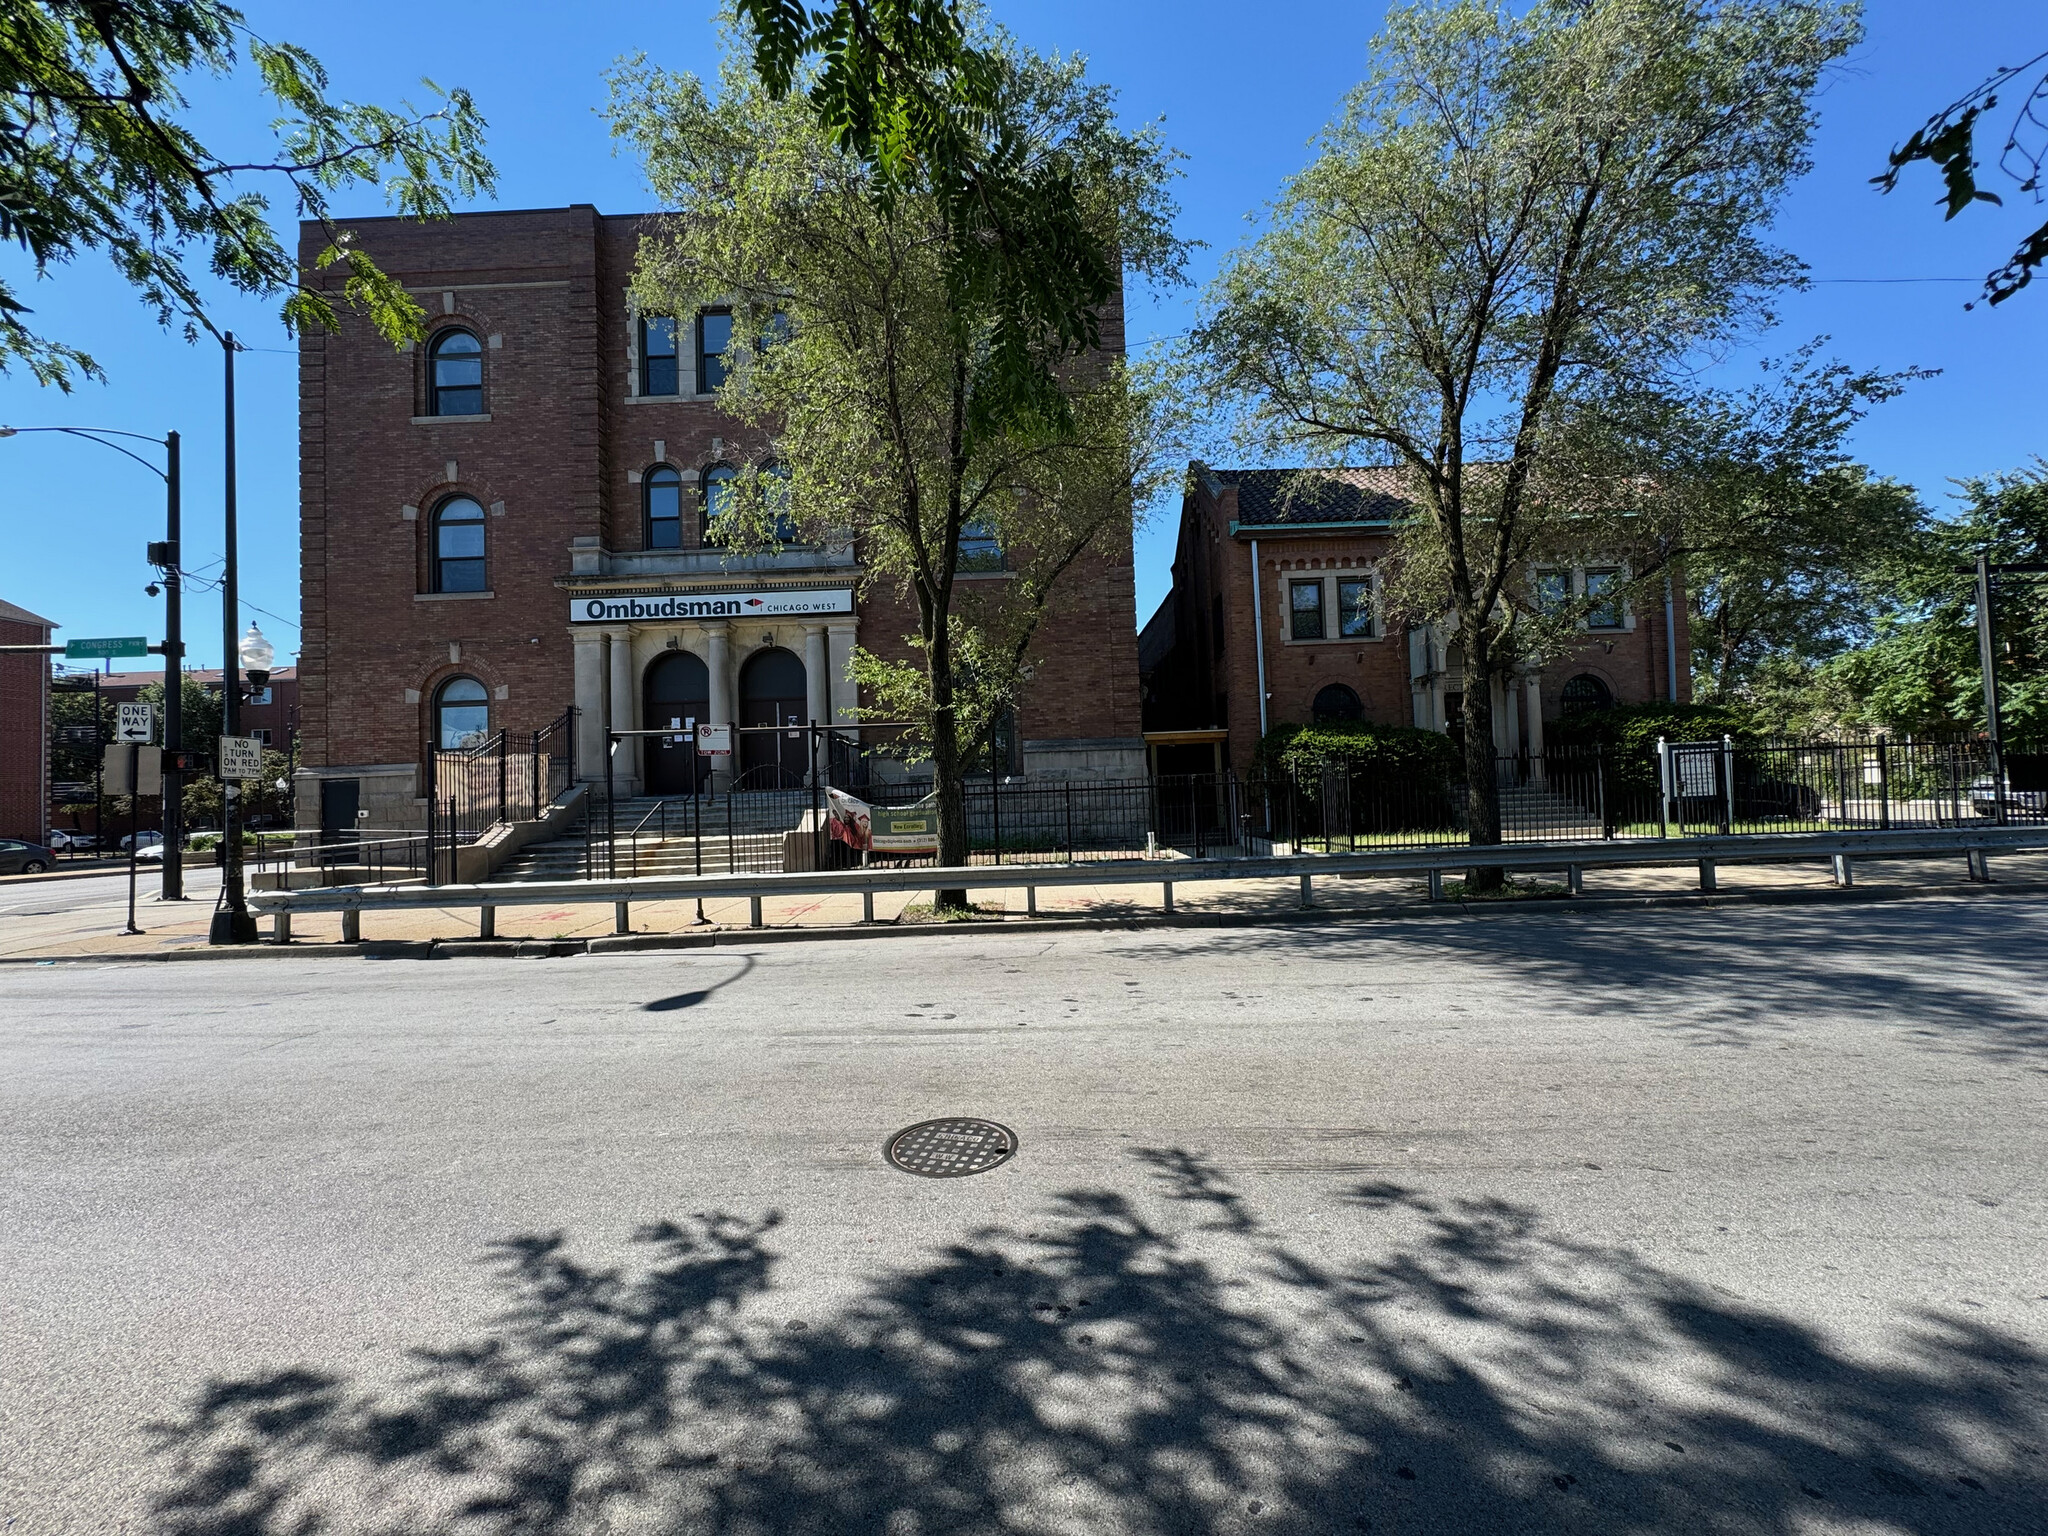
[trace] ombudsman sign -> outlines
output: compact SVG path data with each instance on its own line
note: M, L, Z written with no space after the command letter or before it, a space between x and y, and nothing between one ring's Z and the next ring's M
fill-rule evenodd
M753 618L853 613L852 589L810 590L769 592L706 593L571 599L570 622L583 624Z

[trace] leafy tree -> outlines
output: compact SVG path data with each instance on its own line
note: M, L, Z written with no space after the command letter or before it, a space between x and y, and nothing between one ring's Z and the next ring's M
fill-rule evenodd
M2029 469L1959 482L1965 503L1960 516L1933 525L1895 550L1878 575L1897 607L1879 620L1875 641L1828 662L1821 675L1848 694L1862 723L1879 728L1920 733L1985 729L1975 607L1974 561L1983 552L1995 564L2048 564L2048 462L2039 461ZM2008 739L2048 742L2048 603L2042 580L2015 577L1995 582L1992 608L2003 733Z
M732 305L735 341L720 404L756 430L755 462L744 469L716 535L735 547L766 547L791 537L856 541L869 583L906 590L916 610L913 663L871 651L857 670L882 714L917 719L940 797L940 861L966 860L962 766L1028 677L1030 644L1074 569L1127 548L1133 507L1167 471L1159 400L1115 358L1079 356L1050 328L1013 333L1001 294L957 279L946 188L913 156L887 184L796 101L777 99L737 57L728 61L715 98L699 80L632 65L614 75L614 131L638 148L657 194L680 213L643 239L635 294L654 313L689 313L706 302ZM1072 189L1094 239L1140 274L1177 279L1184 248L1171 232L1171 158L1150 129L1128 134L1115 124L1111 92L1087 82L1079 62L1041 59L994 35L981 55L996 75L992 108L975 130L990 155L999 148L1022 185L1051 165ZM972 531L982 548L1000 548L1009 580L961 584L963 534ZM1057 399L1017 389L1010 346L1021 344Z
M2003 198L1979 185L1976 133L1981 117L1999 108L2001 94L2018 100L1996 162L1997 171L2017 190L2040 200L2044 165L2048 165L2048 50L2018 65L2001 68L1972 90L1929 118L1905 143L1892 150L1887 169L1871 181L1887 194L1897 187L1902 169L1924 160L1942 173L1946 221L1979 202L2002 206ZM1987 275L1981 297L1995 307L2029 284L2035 272L2048 258L2048 221L2022 238L2009 260Z
M959 0L841 0L813 9L796 0L736 0L736 14L752 38L753 69L773 100L782 102L799 84L825 138L867 168L867 193L884 209L903 195L928 199L944 228L943 270L954 312L978 316L984 358L973 407L985 417L1019 406L1060 420L1066 404L1054 372L1059 359L1098 346L1100 312L1120 291L1119 254L1076 179L1078 167L1064 155L1049 154L1011 114L1012 59L970 30Z
M326 72L303 47L257 39L237 10L213 0L7 0L0 7L0 238L27 251L39 279L86 251L103 251L166 325L182 317L187 338L212 330L193 260L241 292L283 298L286 326L336 326L337 312L323 290L310 284L268 222L269 200L247 178L282 178L298 217L320 222L328 240L315 265L347 264L343 301L362 310L394 344L423 335L421 308L330 213L334 193L379 182L401 214L420 219L447 215L451 198L492 190L493 170L482 149L483 120L466 92L426 84L436 104L396 108L328 100ZM184 122L184 82L196 73L225 77L237 67L245 50L278 110L279 149L243 159L214 152ZM0 372L22 363L40 381L69 391L75 376L104 376L88 353L33 329L22 293L0 280Z
M1263 237L1224 264L1190 348L1218 405L1244 401L1243 431L1270 449L1338 463L1368 458L1407 467L1420 511L1402 541L1430 600L1422 616L1451 615L1465 664L1470 838L1481 846L1501 840L1488 683L1516 657L1514 585L1588 507L1551 479L1570 427L1617 394L1683 396L1700 361L1769 321L1768 296L1798 280L1799 264L1764 238L1783 189L1806 168L1815 84L1860 35L1853 6L1761 0L1541 0L1524 11L1471 0L1391 11L1369 75L1321 138L1316 160L1285 186ZM1499 885L1495 869L1477 876L1480 890Z

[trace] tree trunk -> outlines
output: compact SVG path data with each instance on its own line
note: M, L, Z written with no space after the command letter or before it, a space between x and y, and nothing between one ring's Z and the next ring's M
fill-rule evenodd
M970 861L958 729L951 674L950 636L942 620L927 649L928 671L933 706L932 729L932 758L938 809L938 864L944 868L963 867ZM935 907L942 911L964 911L968 908L967 889L956 887L936 890Z
M1460 625L1467 637L1465 652L1464 750L1467 779L1468 842L1474 846L1496 846L1503 842L1491 691L1493 670L1487 650L1471 642L1477 626ZM1484 895L1504 888L1505 872L1498 866L1473 866L1468 873L1467 892Z

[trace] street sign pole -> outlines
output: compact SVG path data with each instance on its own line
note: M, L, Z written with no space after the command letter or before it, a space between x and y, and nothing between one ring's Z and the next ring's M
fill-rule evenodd
M128 858L128 903L126 933L133 935L143 933L136 922L136 896L138 841L138 809L140 797L140 756L142 747L131 741L128 746L128 769L130 809L130 826Z

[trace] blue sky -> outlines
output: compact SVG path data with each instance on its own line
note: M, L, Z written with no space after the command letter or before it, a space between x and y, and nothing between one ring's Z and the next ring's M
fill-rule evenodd
M2008 0L1937 6L1922 0L1879 0L1867 9L1868 41L1823 95L1814 169L1787 200L1778 234L1822 282L1786 304L1773 353L1825 332L1834 353L1860 366L1941 368L1861 426L1856 449L1878 472L1912 482L1938 506L1951 478L2022 466L2044 448L2043 361L2048 355L2048 282L1994 311L1963 311L1972 282L1900 282L1896 279L1975 278L2011 249L2026 209L1939 221L1933 177L1921 174L1887 199L1867 186L1891 145L1989 69L2048 46L2036 2ZM390 102L415 90L420 75L471 89L488 119L504 208L591 202L612 213L650 206L636 164L614 156L599 117L602 71L616 56L642 50L666 66L710 71L719 47L710 4L406 4L364 0L347 8L246 3L257 32L309 46L329 68L337 95ZM1131 120L1162 118L1168 139L1186 153L1182 232L1207 244L1194 266L1199 279L1253 227L1247 221L1309 154L1308 142L1362 72L1379 5L1281 0L1253 7L1213 0L994 0L994 14L1034 47L1087 54L1095 75L1116 85ZM142 633L161 638L161 602L145 597L144 541L161 535L161 483L142 469L90 444L47 434L0 441L0 596L60 621L60 637ZM89 255L28 295L47 330L92 350L112 377L66 398L17 374L0 380L0 423L92 425L185 435L187 566L217 572L220 552L220 350L164 333L104 264ZM295 362L272 306L225 297L218 313L256 349L239 361L243 597L283 653L297 649ZM216 149L241 154L267 143L266 119L245 79L203 91L193 122ZM1167 591L1176 507L1162 505L1138 541L1139 620ZM1132 344L1185 329L1194 293L1132 294ZM218 599L205 593L188 602L188 642L196 664L219 663ZM16 275L21 257L10 248L0 259ZM370 197L343 211L380 212Z

